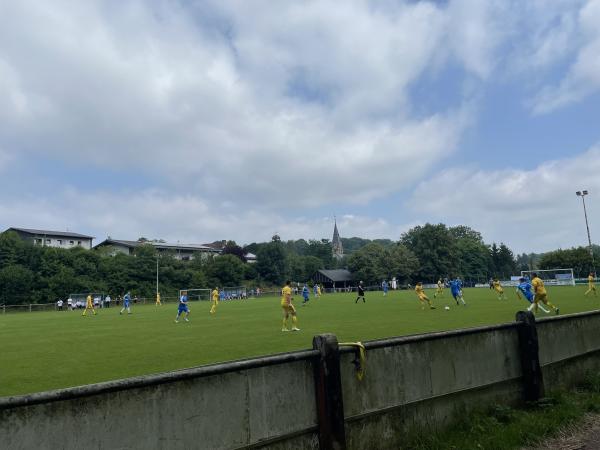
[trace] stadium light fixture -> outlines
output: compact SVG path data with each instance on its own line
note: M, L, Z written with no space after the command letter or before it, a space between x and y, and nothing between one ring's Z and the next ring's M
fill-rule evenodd
M584 213L585 220L586 224L587 235L588 239L589 251L592 263L592 271L596 272L595 271L595 265L593 252L590 234L586 208L585 201L585 197L589 194L587 190L583 190L581 191L577 191L576 194L577 196L581 197L583 205Z

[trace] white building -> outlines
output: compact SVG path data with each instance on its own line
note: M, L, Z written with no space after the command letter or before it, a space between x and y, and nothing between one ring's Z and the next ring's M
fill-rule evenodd
M137 247L141 245L151 245L155 247L158 252L163 253L171 252L176 259L183 260L190 260L200 255L200 256L217 255L222 251L207 245L195 244L176 244L161 242L146 241L140 242L141 241L120 240L109 238L94 246L95 249L104 248L108 248L110 253L114 255L121 253L132 255Z
M72 232L66 232L45 230L29 229L12 227L5 231L15 231L22 239L30 242L35 245L62 248L82 247L86 249L91 249L94 237Z

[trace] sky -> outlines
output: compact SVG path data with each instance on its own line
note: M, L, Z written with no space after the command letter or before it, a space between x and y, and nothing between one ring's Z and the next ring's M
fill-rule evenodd
M171 242L202 243L231 238L241 244L268 240L276 232L283 240L332 238L334 215L342 237L399 239L402 233L425 222L469 226L481 232L486 242L505 242L515 253L544 251L587 244L582 202L574 192L584 189L592 239L600 239L600 0L490 0L406 1L396 0L300 1L236 0L70 1L0 0L0 226L72 231L95 236L97 243L109 236L115 239L161 238Z

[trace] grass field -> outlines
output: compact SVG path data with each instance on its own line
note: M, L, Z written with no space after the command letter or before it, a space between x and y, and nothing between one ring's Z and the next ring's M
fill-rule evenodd
M210 316L208 302L191 303L190 323L174 323L177 306L171 303L158 308L153 305L133 306L131 315L120 316L116 307L99 310L98 315L82 317L80 312L69 311L9 314L0 315L0 397L74 386L255 356L311 348L313 335L326 332L335 333L340 341L363 341L387 337L514 321L516 311L525 309L529 303L517 299L513 289L507 289L508 301L499 301L491 290L481 288L464 290L468 307L456 307L447 289L444 298L436 301L437 310L422 310L413 292L395 291L383 297L381 292L367 292L367 304L354 304L355 294L327 294L319 299L312 299L307 307L301 307L296 296L300 332L282 333L279 298L271 297L241 301L222 302L216 315ZM583 297L586 286L571 287L549 287L549 298L560 307L561 314L600 309L600 297ZM444 310L443 305L452 306L450 311Z

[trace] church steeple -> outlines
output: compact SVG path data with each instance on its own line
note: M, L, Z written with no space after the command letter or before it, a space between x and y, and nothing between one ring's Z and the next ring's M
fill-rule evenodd
M343 257L343 248L339 233L337 226L337 222L335 216L334 218L334 229L332 243L332 249L333 257L339 259Z

